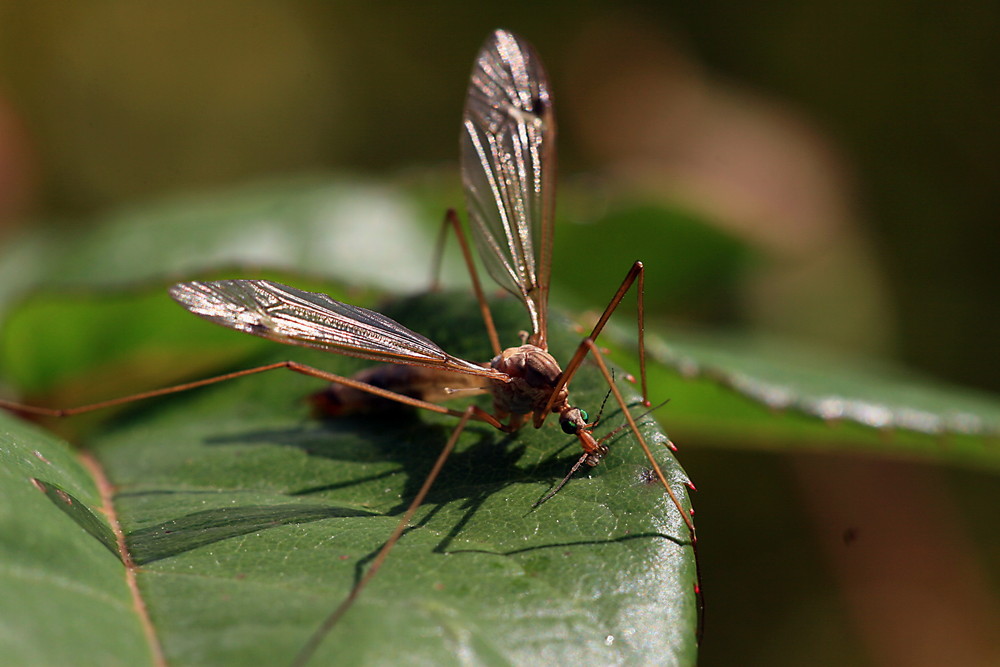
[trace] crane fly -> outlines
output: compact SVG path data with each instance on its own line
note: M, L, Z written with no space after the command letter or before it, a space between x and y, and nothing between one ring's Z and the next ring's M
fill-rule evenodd
M490 276L525 306L531 330L522 334L521 346L502 348L461 226L453 211L446 216L443 230L452 229L458 239L484 319L494 355L488 363L476 363L449 354L437 344L380 313L266 280L229 280L179 283L170 288L170 295L187 310L216 324L281 343L309 347L387 364L348 378L291 361L279 362L175 386L70 409L56 410L0 402L3 406L29 413L63 416L184 390L281 367L332 383L329 391L318 399L330 411L372 396L460 418L429 475L364 575L303 648L294 664L304 664L370 581L409 524L467 424L474 419L511 434L530 421L538 429L550 415L556 415L563 432L576 438L583 452L570 474L583 465L597 466L608 453L607 438L597 439L587 413L570 402L569 383L589 355L595 362L652 468L648 477L662 485L687 526L692 547L696 541L694 525L653 456L595 341L632 285L637 286L640 365L643 399L647 393L643 337L643 265L634 263L590 333L579 345L564 370L548 350L548 300L553 231L555 159L555 119L546 73L533 49L516 35L499 29L487 40L476 58L466 98L461 136L461 171L473 241ZM439 399L466 392L491 394L491 412L474 405L458 410L437 404Z

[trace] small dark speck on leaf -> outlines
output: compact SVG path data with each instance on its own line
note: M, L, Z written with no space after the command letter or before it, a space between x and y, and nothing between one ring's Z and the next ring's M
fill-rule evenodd
M659 483L658 477L653 469L648 467L642 467L639 472L638 479L641 484L647 486L651 486Z

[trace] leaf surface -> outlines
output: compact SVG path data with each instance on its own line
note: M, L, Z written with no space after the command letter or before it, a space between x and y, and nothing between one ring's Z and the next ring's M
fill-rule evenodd
M323 385L291 373L271 372L137 407L86 441L116 488L114 505L136 564L139 586L168 661L173 664L279 664L287 662L317 624L345 594L394 526L451 430L454 419L406 411L325 421L311 419L303 398ZM646 460L630 435L617 437L607 461L533 512L530 505L566 472L578 455L574 440L549 421L541 431L528 428L509 437L485 425L471 425L419 513L381 572L321 648L315 664L383 664L413 659L440 664L548 661L694 663L694 558L681 517L660 489L646 481ZM476 310L467 299L432 295L400 306L399 319L407 324L432 317L431 334L449 350L486 352ZM605 395L595 369L587 367L573 387L574 400L595 410ZM345 373L358 366L355 360L294 349L296 359ZM682 498L686 478L661 443L652 445ZM51 503L36 500L37 511L60 519L66 532L90 535ZM499 315L503 331L516 331L520 305L507 302ZM666 439L647 418L646 436L655 444ZM604 417L609 427L623 421L617 410L607 409ZM558 353L567 358L573 347L565 335ZM277 358L290 350L274 345Z

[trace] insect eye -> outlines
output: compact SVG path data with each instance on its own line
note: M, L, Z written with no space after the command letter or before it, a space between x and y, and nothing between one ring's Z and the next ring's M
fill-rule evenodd
M581 418L585 421L589 421L589 414L584 410L581 409L579 410Z
M572 435L576 434L577 429L574 423L570 419L566 418L560 418L560 425L565 434Z

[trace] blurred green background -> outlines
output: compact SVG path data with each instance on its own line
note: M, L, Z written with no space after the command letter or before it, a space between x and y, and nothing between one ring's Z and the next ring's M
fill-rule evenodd
M680 208L754 250L754 260L718 304L699 303L696 289L659 316L679 326L720 325L763 331L896 360L952 381L996 392L1000 307L997 292L1000 126L997 122L1000 4L984 2L716 2L684 3L510 2L486 7L472 3L216 2L78 4L0 1L0 223L8 240L36 225L80 226L113 208L185 192L208 192L293 174L339 172L393 181L430 173L457 188L457 128L472 56L491 29L506 26L532 41L549 69L559 122L560 179L567 193L559 217L586 221L616 208L605 199ZM697 498L709 616L702 664L944 664L989 664L996 657L996 567L1000 538L988 511L998 499L996 480L988 474L817 454L793 456L734 451L729 443L682 443L681 459L702 491ZM632 245L655 279L656 266L684 262L670 248L624 231L614 243ZM595 256L560 258L556 261L585 273Z

